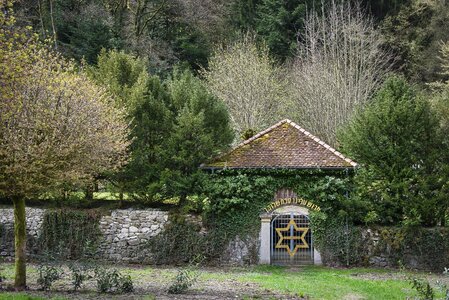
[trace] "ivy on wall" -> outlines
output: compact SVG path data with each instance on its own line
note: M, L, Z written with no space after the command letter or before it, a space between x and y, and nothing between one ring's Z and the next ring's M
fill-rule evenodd
M282 188L292 189L298 196L306 199L321 207L321 211L330 214L345 215L357 220L363 215L363 204L357 204L348 196L352 188L352 176L345 171L301 170L272 170L222 170L210 176L205 192L211 202L206 210L206 220L208 226L225 233L229 238L251 234L258 234L260 226L260 215L265 207L272 201L276 191Z
M47 211L44 217L41 233L38 241L41 254L46 258L71 259L77 259L92 255L96 251L101 233L99 227L100 213L96 210L79 210L61 209Z
M384 261L384 266L426 270L437 272L442 272L449 264L449 229L444 227L427 228L418 226L404 227L369 227L355 226L346 218L334 218L319 212L311 213L311 224L314 235L314 243L321 254L323 261L326 265L341 266L369 266L373 260L380 259Z

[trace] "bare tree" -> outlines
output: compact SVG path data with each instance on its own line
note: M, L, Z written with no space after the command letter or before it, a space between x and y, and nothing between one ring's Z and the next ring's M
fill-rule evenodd
M372 18L364 13L359 6L345 2L337 3L333 1L320 15L314 11L305 19L305 29L303 35L299 37L299 52L291 67L291 80L294 98L293 104L287 107L287 114L330 144L336 146L336 131L349 120L356 110L366 104L382 82L391 65L391 56L382 49L382 36L374 27Z
M257 47L254 36L248 34L239 41L226 48L221 48L217 49L209 62L209 71L203 70L204 77L209 88L215 96L223 100L228 107L234 127L238 132L243 133L248 130L259 130L276 120L278 116L279 107L285 102L288 97L287 81L281 77L282 73L280 67L274 65L273 61L269 57L267 48L264 46Z

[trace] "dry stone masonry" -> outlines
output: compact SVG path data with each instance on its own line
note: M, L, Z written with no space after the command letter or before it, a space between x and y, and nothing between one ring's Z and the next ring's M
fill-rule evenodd
M160 210L115 210L108 216L103 216L100 221L100 229L103 234L102 240L100 242L99 253L100 257L110 260L128 262L149 262L151 255L144 247L152 237L156 236L161 232L168 221L168 213Z
M0 209L0 257L7 258L14 258L14 214L12 208L6 208L4 209ZM26 208L27 224L26 228L27 232L27 243L29 247L27 247L27 254L31 254L35 252L36 248L36 241L39 235L40 229L42 225L45 212L45 209L30 208Z
M161 232L168 221L168 212L155 209L137 210L130 209L126 210L114 210L107 215L102 216L99 226L102 234L99 240L99 247L97 252L98 258L102 259L125 262L150 262L151 256L144 247L152 237L156 236ZM6 260L12 260L14 257L14 235L13 231L14 217L13 208L0 208L0 256ZM28 254L32 256L38 252L37 241L40 233L46 209L32 208L26 208L27 224L27 246Z

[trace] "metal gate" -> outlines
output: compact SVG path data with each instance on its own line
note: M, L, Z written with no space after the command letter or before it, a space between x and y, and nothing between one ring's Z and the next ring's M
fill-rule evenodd
M308 216L295 213L286 213L288 214L275 215L271 222L271 263L278 265L292 265L313 264L313 246L312 233L309 226L310 222Z

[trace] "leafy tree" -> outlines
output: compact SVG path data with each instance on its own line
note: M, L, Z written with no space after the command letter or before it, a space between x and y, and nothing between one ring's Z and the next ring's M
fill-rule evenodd
M114 31L112 19L102 2L98 0L40 0L36 1L32 0L24 0L15 2L18 12L18 18L21 23L31 24L44 39L49 38L53 40L55 49L61 52L66 56L80 60L84 58L88 63L95 63L98 55L102 48L108 49L119 46L116 33Z
M428 102L412 87L403 78L393 77L388 80L365 110L361 111L340 135L341 146L344 151L363 166L356 176L358 184L358 196L364 199L369 199L372 204L372 209L377 215L382 223L389 224L395 224L401 221L410 224L434 225L443 218L448 205L447 201L444 196L444 187L448 179L446 170L441 160L443 156L442 138L438 131L439 123Z
M171 78L164 83L156 76L150 76L146 71L146 65L143 60L121 52L113 51L107 52L103 51L98 60L98 67L91 69L91 75L117 97L119 105L127 108L127 113L132 129L130 135L131 142L129 163L119 172L108 177L118 188L120 192L127 192L134 195L135 199L146 201L154 200L156 192L168 197L179 196L184 200L189 193L196 190L199 175L198 168L201 163L229 145L233 137L226 108L222 102L210 94L199 79L195 78L191 72L175 70Z
M329 1L303 0L295 0L291 1L283 0L234 0L230 8L230 24L239 32L256 32L258 40L266 44L272 57L279 61L283 61L293 55L297 48L297 42L299 34L303 32L304 20L309 12L314 11L319 11L323 5Z
M108 95L81 73L75 71L74 65L48 50L36 40L29 30L16 26L9 1L0 5L0 82L2 82L2 92L0 96L0 195L12 200L14 205L15 259L16 269L15 286L18 290L26 287L26 227L25 200L37 196L42 193L58 189L63 185L86 181L105 170L117 168L124 163L126 149L128 145L127 136L127 125L120 110L116 109Z

